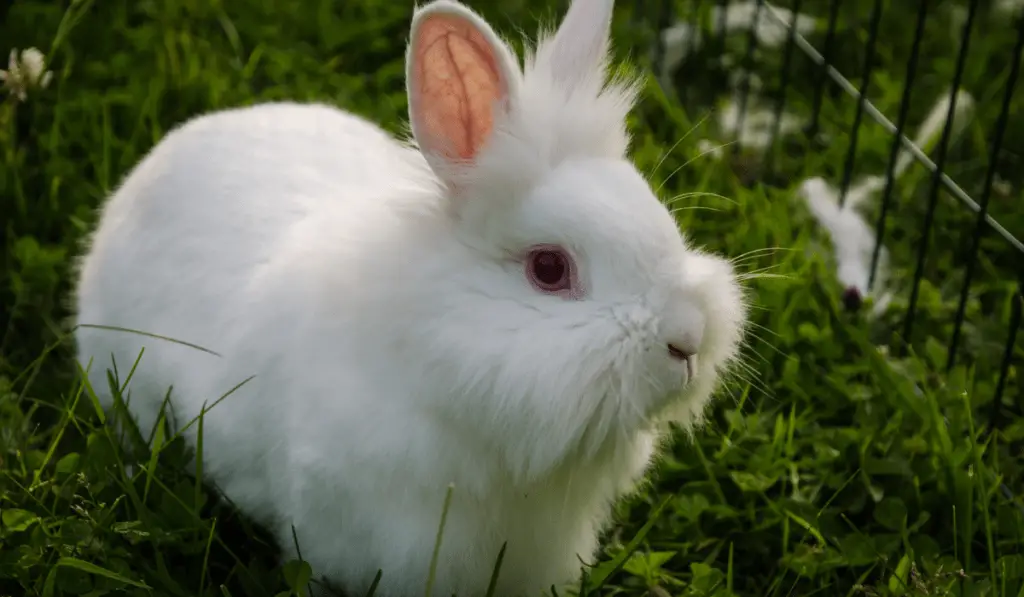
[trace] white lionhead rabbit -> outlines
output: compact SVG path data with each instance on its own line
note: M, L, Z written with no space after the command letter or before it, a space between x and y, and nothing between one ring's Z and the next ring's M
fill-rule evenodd
M153 427L169 386L174 417L182 423L252 374L254 378L205 414L204 473L238 506L271 529L291 558L293 525L304 558L334 585L361 595L382 568L379 595L419 595L425 585L446 489L455 484L433 590L437 595L483 595L502 544L508 542L497 593L522 596L577 581L583 562L593 561L614 501L640 482L671 420L689 428L698 420L721 374L736 355L746 317L743 298L729 262L693 248L628 158L625 122L637 85L605 74L613 0L575 0L556 33L542 38L521 69L512 51L478 15L453 0L437 0L414 10L407 56L407 88L414 147L355 115L327 106L276 102L200 116L169 133L131 173L106 205L79 274L78 323L128 328L204 346L218 355L147 336L108 329L78 328L79 359L97 392L104 390L112 356L124 372L146 348L130 384L130 410L144 431ZM184 436L195 443L196 424Z

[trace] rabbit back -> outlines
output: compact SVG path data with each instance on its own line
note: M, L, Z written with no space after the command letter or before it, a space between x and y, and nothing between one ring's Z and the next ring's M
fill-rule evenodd
M122 385L138 358L128 391L131 411L144 437L150 436L170 388L172 427L181 427L249 376L281 366L270 361L288 352L286 346L308 328L315 281L316 256L334 250L330 239L357 250L355 236L369 236L365 224L386 211L399 194L389 191L403 174L414 179L427 169L420 155L366 120L325 105L277 103L224 111L196 118L169 133L126 178L103 208L98 226L78 266L77 323L124 328L128 331L81 327L76 332L79 361L104 407L110 408L114 397L108 386L107 369L115 369ZM268 422L275 408L260 399L275 392L251 392L243 387L206 415L207 470L230 472L232 478L258 485L266 478L257 469L279 431Z

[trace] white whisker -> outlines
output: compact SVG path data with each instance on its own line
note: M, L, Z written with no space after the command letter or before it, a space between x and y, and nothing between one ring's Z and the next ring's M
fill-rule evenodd
M655 190L655 193L659 192L664 185L671 180L671 178L681 170L696 160L700 158L724 148L737 142L736 141L732 141L707 150L688 160L679 166L670 173Z
M656 174L667 158L678 146L681 142L687 138L709 118L711 114L710 110L689 130L666 151L665 151L652 171L652 174Z
M740 204L735 200L716 193L704 191L692 191L678 194L664 201L667 205L671 205L681 199L696 197L710 197L724 200L735 205Z
M766 247L745 252L731 259L730 262L734 264L761 256L771 254L777 251L794 251L798 250L794 248L776 247Z
M791 276L786 274L758 273L754 272L749 274L745 273L737 274L737 279L744 281L758 279L775 279L790 280L795 279Z
M669 213L674 216L678 213L689 210L703 210L715 212L720 212L720 209L706 206L685 206L672 209Z

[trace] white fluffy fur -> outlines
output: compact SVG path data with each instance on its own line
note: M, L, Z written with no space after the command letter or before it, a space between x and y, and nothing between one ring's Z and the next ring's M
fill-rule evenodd
M625 117L634 99L630 82L605 83L604 64L612 0L576 0L558 35L543 37L512 90L507 113L466 177L460 202L450 199L438 174L416 148L395 141L375 125L332 107L277 102L201 116L168 134L107 201L80 272L77 322L129 328L200 344L221 356L135 334L89 328L77 331L79 358L97 392L107 388L105 373L113 357L123 373L146 347L131 384L131 408L143 431L152 428L168 386L176 420L182 423L251 374L256 377L205 415L204 471L237 505L273 530L290 556L294 524L303 554L318 574L359 595L383 567L380 595L413 595L422 592L447 485L455 484L434 593L482 594L503 541L508 543L498 594L521 595L576 581L583 561L592 561L613 502L642 479L670 419L692 427L739 343L746 311L729 263L688 247L667 211L626 157ZM564 244L575 255L586 296L571 301L536 292L513 255L540 242ZM692 379L666 352L667 341L696 343L700 368ZM440 0L417 10L472 14L458 3ZM476 21L498 50L509 52L482 20Z

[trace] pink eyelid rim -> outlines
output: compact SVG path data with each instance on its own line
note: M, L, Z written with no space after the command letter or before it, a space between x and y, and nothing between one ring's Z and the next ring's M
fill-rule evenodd
M535 289L544 294L558 296L567 300L579 300L585 297L585 293L578 276L578 271L575 258L571 251L560 245L552 244L538 244L528 248L523 259L524 269L524 274ZM530 271L530 258L533 254L542 251L550 251L560 253L566 257L569 268L569 288L555 291L546 290L537 286L533 281L533 277Z

